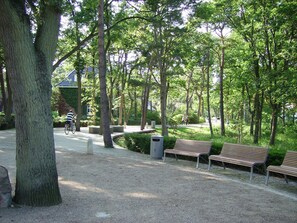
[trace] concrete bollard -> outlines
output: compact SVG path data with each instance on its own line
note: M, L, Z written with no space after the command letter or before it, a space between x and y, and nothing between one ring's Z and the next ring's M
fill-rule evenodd
M90 137L87 142L87 154L91 154L92 156L93 152L93 141Z
M154 129L155 129L156 122L155 121L151 121L151 128Z

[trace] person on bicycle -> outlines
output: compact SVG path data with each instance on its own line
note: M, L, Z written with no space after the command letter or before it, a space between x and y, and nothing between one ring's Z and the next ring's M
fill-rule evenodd
M69 127L72 129L73 126L74 114L72 110L69 110L69 111L66 116L66 124L69 124Z

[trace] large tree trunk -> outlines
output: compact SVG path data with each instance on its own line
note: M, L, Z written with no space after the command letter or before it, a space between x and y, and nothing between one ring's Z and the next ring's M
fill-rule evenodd
M60 14L57 3L51 3L56 5L45 3L40 9L40 17L42 20L37 28L37 32L34 43L33 35L30 31L30 25L27 19L25 19L25 10L18 9L25 7L23 1L16 1L0 0L0 36L4 52L11 85L13 93L13 100L16 116L16 180L15 195L14 199L16 203L32 206L44 206L55 205L61 203L61 197L58 184L54 143L52 124L53 126L50 103L51 97L51 84L52 62L54 57L58 35L58 31L60 19Z
M104 146L108 148L113 148L113 144L111 136L110 128L109 113L109 103L106 90L106 57L104 45L104 0L99 0L98 13L98 38L99 60L99 67L100 89L100 100L101 118L100 123L101 121L101 127L103 131Z

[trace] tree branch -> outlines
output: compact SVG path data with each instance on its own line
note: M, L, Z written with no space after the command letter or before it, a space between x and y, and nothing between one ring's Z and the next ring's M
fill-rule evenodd
M83 45L94 37L98 35L98 32L95 33L97 26L94 26L94 27L91 33L76 46L62 57L53 65L53 71L64 61L77 51ZM150 20L143 17L137 16L133 16L131 17L127 17L120 20L116 22L116 23L109 27L105 30L103 31L105 32L109 31L113 28L120 23L130 19L142 19L147 21L151 21Z

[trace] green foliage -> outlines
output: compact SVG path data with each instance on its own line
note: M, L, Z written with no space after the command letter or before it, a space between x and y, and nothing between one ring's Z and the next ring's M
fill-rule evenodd
M147 114L147 120L148 122L153 121L157 122L156 123L156 124L160 124L161 122L160 116L159 112L155 111L148 111Z
M148 134L130 133L126 133L128 134L124 134L124 144L122 141L121 144L122 145L132 151L139 152L145 154L150 154L150 146L151 138L152 134ZM168 148L171 149L173 148L176 140L176 138L172 137L164 137L163 140L163 148L166 149ZM116 138L117 142L120 141L121 141L120 138Z
M15 127L15 117L16 116L12 115L10 120L6 120L5 114L2 112L0 112L0 130L10 129Z
M67 102L69 106L75 109L76 112L77 110L77 88L62 88L60 89L61 95Z
M149 154L150 150L150 138L151 136L146 134L132 133L130 134L124 134L125 141L126 147L127 148L130 150L137 152L143 153L145 154Z

